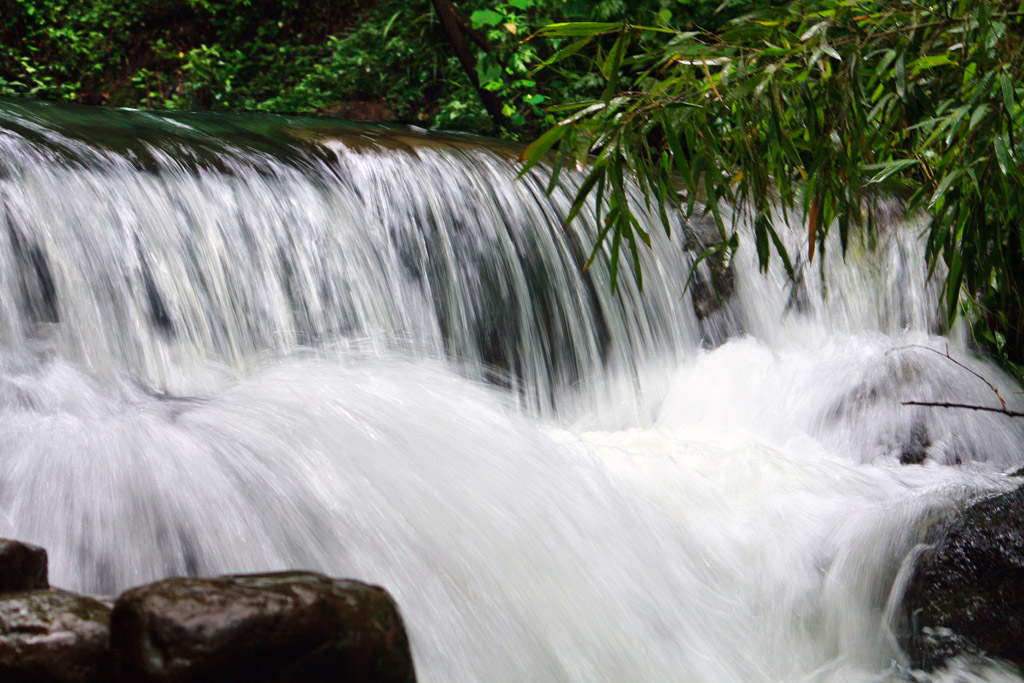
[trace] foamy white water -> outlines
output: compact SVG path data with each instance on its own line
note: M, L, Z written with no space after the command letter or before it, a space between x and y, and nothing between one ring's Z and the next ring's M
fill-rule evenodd
M396 596L408 628L421 681L794 681L902 680L905 662L891 631L902 571L931 524L971 497L1012 488L1005 472L1020 465L1021 425L1002 416L902 407L902 399L995 400L984 383L924 346L954 356L1012 393L1012 382L954 337L937 336L936 297L910 229L889 229L875 252L855 247L845 266L836 254L827 265L831 290L824 295L813 264L796 290L777 271L762 277L748 252L736 256L736 291L711 335L682 289L690 257L676 240L656 239L641 295L628 280L613 298L601 271L578 273L591 232L585 222L562 231L569 195L543 196L543 177L513 184L515 165L497 153L451 138L417 140L412 133L344 133L311 121L83 112L3 102L0 113L0 533L48 547L53 584L104 594L169 575L307 568L382 584ZM959 661L924 680L1020 680L998 662ZM914 437L927 443L924 465L899 465L900 452ZM713 349L700 344L711 336L731 338Z

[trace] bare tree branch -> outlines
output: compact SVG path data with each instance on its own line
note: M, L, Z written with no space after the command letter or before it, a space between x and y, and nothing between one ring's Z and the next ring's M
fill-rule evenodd
M978 405L950 402L920 401L914 400L904 401L900 404L906 406L910 405L932 407L964 409L979 411L999 413L1011 417L1024 417L1024 412L1009 410L997 387L982 375L950 356L947 342L944 353L927 346L914 344L891 348L887 353L913 348L929 351L945 358L976 377L986 384L994 393L1002 406L998 408Z
M999 413L1011 417L1024 417L1024 412L1013 411L1003 408L990 407L971 404L967 404L946 402L916 401L902 401L900 405L909 406L918 406L948 408L965 409L979 411Z

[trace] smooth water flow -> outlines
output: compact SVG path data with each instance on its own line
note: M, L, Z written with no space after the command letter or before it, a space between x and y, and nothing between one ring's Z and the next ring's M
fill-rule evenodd
M612 296L603 264L580 274L593 237L592 215L562 229L572 188L545 195L542 175L516 180L515 151L467 138L296 119L82 110L0 101L0 533L48 547L53 584L104 594L169 575L305 568L382 584L396 596L409 630L418 676L425 682L901 680L906 666L892 633L901 577L930 526L969 498L1012 488L1006 472L1021 465L1022 424L998 415L900 406L903 399L995 403L990 389L943 355L947 353L1000 386L1018 410L1011 380L970 351L959 331L940 337L936 283L928 281L913 227L894 221L867 245L855 240L845 262L832 248L825 293L816 262L801 267L797 285L780 272L758 273L755 255L741 249L731 269L731 295L714 298L705 285L683 290L700 226L678 226L671 241L653 223L642 294L628 276ZM962 662L928 678L938 680L1016 680L998 662ZM794 253L806 251L797 228L789 237ZM926 460L920 465L899 464L910 450Z

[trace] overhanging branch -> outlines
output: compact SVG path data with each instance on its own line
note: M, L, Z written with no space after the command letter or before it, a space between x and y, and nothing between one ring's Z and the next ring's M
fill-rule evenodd
M998 413L1011 417L1024 417L1024 412L1016 411L1008 409L1007 405L996 386L983 376L952 357L949 353L948 344L946 346L945 353L924 345L912 344L891 349L889 352L893 352L913 348L929 351L943 357L981 380L993 391L1000 403L1000 407L994 407L954 402L910 400L906 401L901 401L901 405L908 406L917 406L972 410L977 411Z

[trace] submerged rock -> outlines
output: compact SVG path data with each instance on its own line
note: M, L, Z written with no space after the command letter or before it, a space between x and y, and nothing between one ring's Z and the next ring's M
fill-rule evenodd
M709 347L717 347L744 329L739 310L730 304L735 293L735 268L732 262L727 263L722 253L712 255L695 266L688 285L688 291L701 332L703 344ZM722 239L715 223L710 216L689 218L683 226L683 247L697 256Z
M905 465L914 464L922 464L928 456L928 450L931 445L931 440L928 433L927 428L923 422L918 422L913 425L909 435L901 447L900 458L900 463Z
M940 530L935 547L920 556L905 593L904 606L907 623L903 644L914 666L930 670L959 654L982 654L1007 660L1024 667L1024 490L1023 486L1012 492L985 499L970 506Z
M12 591L40 589L48 588L48 566L46 549L12 540L0 539L0 593Z
M112 618L112 659L116 678L126 681L202 681L227 680L268 681L409 683L415 680L407 636L395 604L384 589L354 581L333 579L314 573L294 572L290 573L221 577L212 579L174 578L128 590L116 600Z
M0 679L6 683L48 682L53 683L89 683L109 680L108 658L110 609L92 598L54 589L0 594Z

